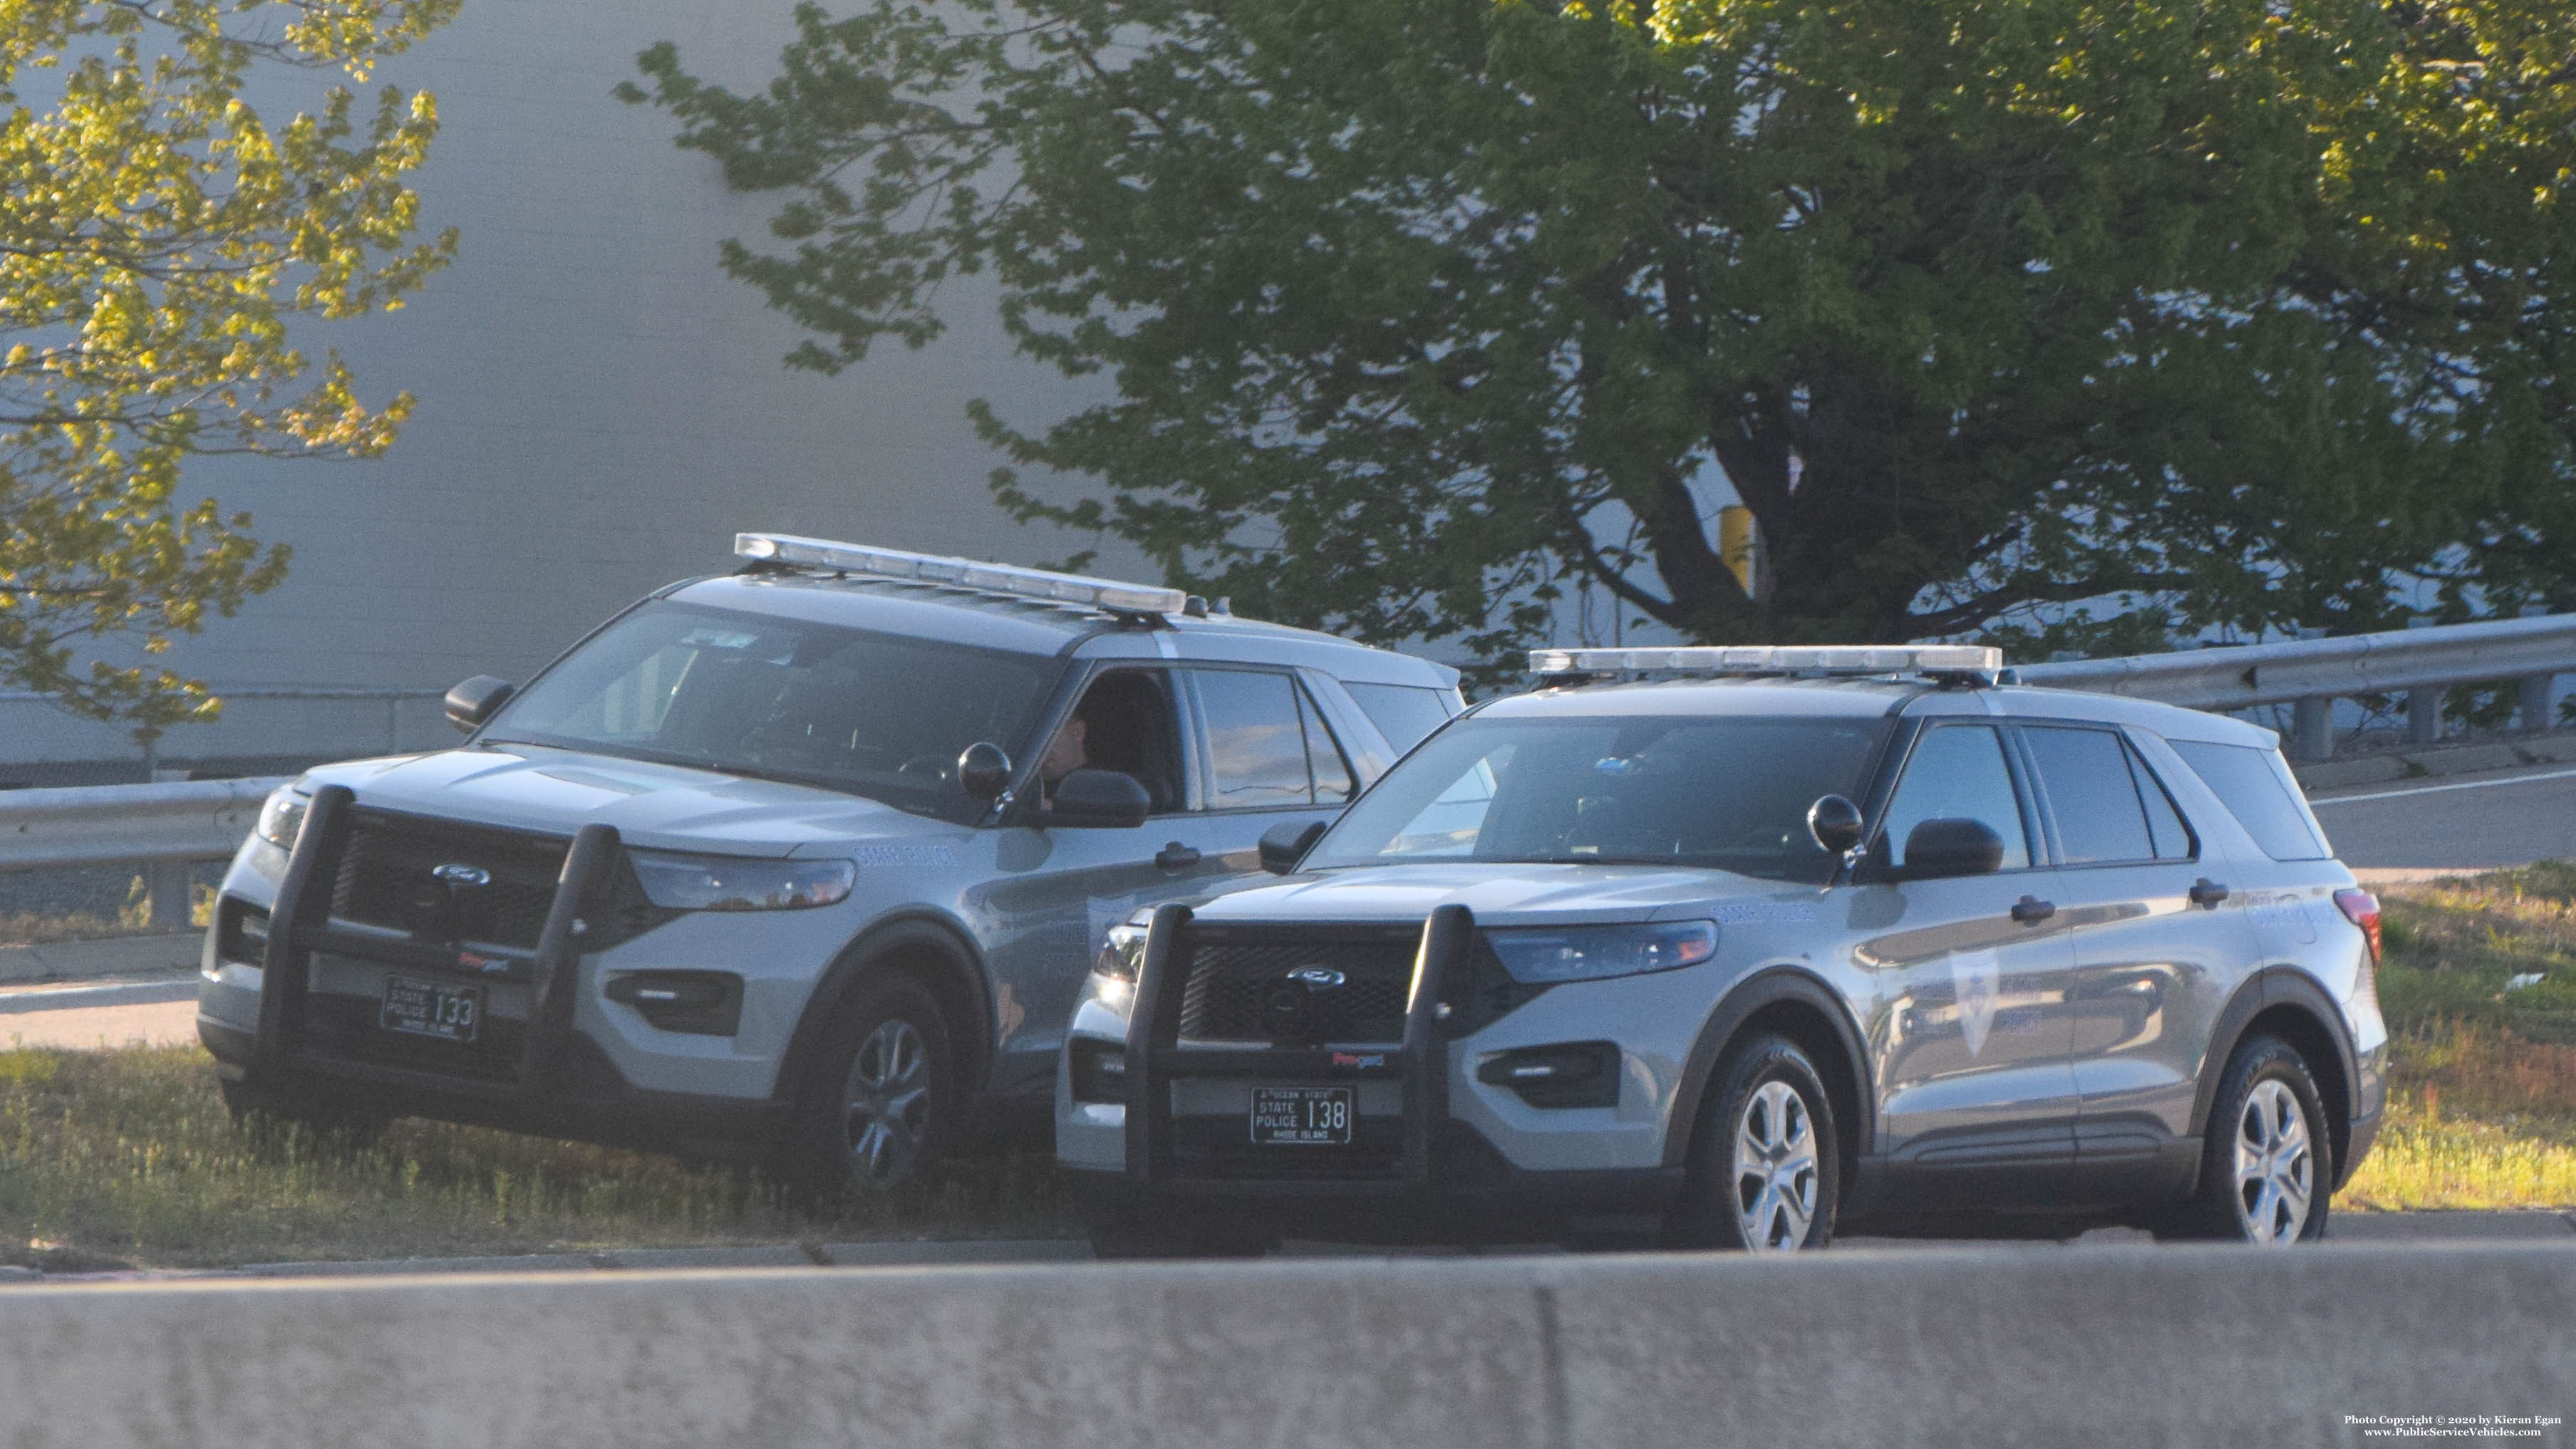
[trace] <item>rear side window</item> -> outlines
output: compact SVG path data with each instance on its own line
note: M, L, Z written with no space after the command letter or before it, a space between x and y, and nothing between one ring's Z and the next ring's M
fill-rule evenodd
M2331 853L2296 792L2295 782L2276 751L2261 748L2169 739L2168 743L2211 789L2269 858L2285 861L2327 858Z
M1196 670L1214 791L1213 808L1226 809L1345 803L1356 793L1356 780L1339 746L1304 690L1286 674L1225 670Z
M2071 865L2189 858L2190 838L2169 798L2124 741L2112 731L2071 727L2031 726L2023 732L2049 801L2064 862Z
M1450 714L1441 690L1397 685L1344 682L1344 687L1400 756L1448 721Z

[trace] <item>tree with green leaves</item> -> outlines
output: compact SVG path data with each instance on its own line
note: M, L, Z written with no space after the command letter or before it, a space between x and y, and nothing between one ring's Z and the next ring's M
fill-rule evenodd
M928 343L946 278L989 272L1018 348L1118 395L1049 423L978 401L977 426L1017 464L1097 477L1102 494L1062 505L1003 470L994 482L1012 512L1129 540L1181 582L1273 615L1385 640L1454 638L1491 655L1544 631L1568 588L1594 588L1691 638L1725 642L2000 637L2024 649L2160 643L2169 630L2381 623L2396 580L2492 516L2505 468L2526 437L2459 382L2462 354L2490 344L2455 273L2463 227L2528 252L2568 174L2513 197L2457 112L2457 78L2484 46L2547 47L2566 27L2540 0L2453 7L2356 0L1279 0L867 0L841 19L804 4L778 78L750 96L702 82L666 43L623 95L664 106L737 188L783 193L771 245L727 244L721 263L814 333L790 364L836 372L883 340ZM1712 545L1709 482L1721 474L1757 521L1766 563L1748 590ZM2441 176L2478 177L2474 204Z
M314 361L289 336L294 319L347 319L394 307L454 253L454 232L419 242L418 196L407 186L438 126L431 96L386 88L364 109L345 83L322 86L312 109L272 121L243 96L253 77L335 72L353 82L451 17L458 0L0 0L0 348L0 682L45 691L82 716L127 723L147 743L172 723L212 718L220 702L159 660L171 641L283 579L290 551L251 536L251 517L184 494L188 460L220 454L295 459L373 457L388 447L412 404L408 393L370 404L335 352Z

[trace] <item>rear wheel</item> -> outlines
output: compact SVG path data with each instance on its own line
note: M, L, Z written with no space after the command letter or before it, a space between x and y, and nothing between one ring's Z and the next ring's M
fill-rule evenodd
M1733 1046L1717 1068L1696 1123L1683 1199L1667 1220L1665 1236L1668 1245L1764 1252L1824 1247L1830 1240L1839 1199L1839 1140L1828 1097L1813 1063L1797 1044L1777 1036L1759 1036Z
M2269 1035L2248 1038L2229 1059L2206 1130L2199 1188L2194 1198L2161 1236L2284 1246L2323 1238L2332 1173L2332 1150L2321 1100L2303 1056L2288 1043Z
M956 1113L955 1060L947 1024L932 993L909 977L890 977L863 986L838 1012L800 1102L787 1147L786 1173L792 1181L824 1197L889 1195L927 1180L949 1147Z

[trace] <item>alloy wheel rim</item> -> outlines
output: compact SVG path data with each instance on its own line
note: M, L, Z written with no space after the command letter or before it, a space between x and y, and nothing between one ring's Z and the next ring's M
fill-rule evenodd
M2280 1246L2297 1241L2309 1219L2314 1191L2312 1137L2304 1109L2287 1084L2274 1078L2256 1083L2240 1114L2234 1145L2235 1201L2240 1224L2249 1242Z
M845 1137L853 1179L877 1187L906 1178L920 1156L929 1126L930 1058L923 1037L912 1023L898 1018L880 1023L863 1037L854 1055L845 1088Z
M1762 1083L1748 1094L1740 1110L1734 1136L1733 1190L1742 1241L1749 1251L1792 1251L1804 1245L1815 1216L1820 1183L1813 1117L1806 1099L1788 1083L1774 1080Z

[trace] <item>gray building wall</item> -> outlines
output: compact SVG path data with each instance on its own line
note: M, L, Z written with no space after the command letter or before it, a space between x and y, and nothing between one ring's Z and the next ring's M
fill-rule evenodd
M437 95L443 128L419 181L426 231L459 226L462 256L399 313L301 331L309 354L338 347L372 399L408 388L420 405L390 456L372 463L326 465L220 460L193 469L189 490L255 512L259 535L295 546L286 584L173 648L176 666L216 685L440 688L474 672L521 679L597 621L664 581L730 567L730 536L742 528L793 531L1027 563L1063 556L1091 541L1014 524L991 504L984 479L999 460L971 434L963 404L981 395L1021 422L1057 416L1085 395L1060 377L1012 356L972 278L948 288L951 334L920 354L893 347L835 379L781 366L800 333L715 265L720 238L760 240L776 199L728 194L711 159L674 149L669 116L609 96L645 45L670 38L695 71L740 89L765 83L790 32L787 0L627 0L609 5L467 0L459 19L375 78ZM450 741L435 704L242 701L217 725L176 730L159 748L165 758L353 753ZM73 720L43 704L0 701L0 763L137 758L124 732ZM1141 575L1143 565L1113 553L1103 570Z

